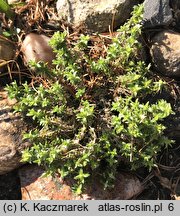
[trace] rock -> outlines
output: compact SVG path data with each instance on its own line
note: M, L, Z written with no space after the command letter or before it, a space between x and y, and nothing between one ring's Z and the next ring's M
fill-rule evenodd
M152 38L152 45L150 51L152 58L153 63L156 69L161 73L166 76L173 77L180 77L180 49L177 48L180 46L180 34L175 32L169 31L162 31Z
M48 63L49 67L52 63L52 61L55 57L55 54L54 54L52 49L48 43L50 39L50 38L42 34L40 35L33 33L27 34L22 44L21 50L24 56L24 59L27 64L28 64L28 62L32 60L38 62L38 61L42 61L46 63Z
M137 177L127 173L122 173L118 174L114 189L107 191L109 190L104 191L103 186L99 183L99 179L93 179L92 183L88 185L86 190L81 196L77 196L72 192L71 188L73 184L73 180L69 180L69 184L61 179L61 178L57 176L53 178L49 176L50 177L43 177L44 171L42 168L35 165L26 165L19 169L19 173L21 185L22 199L25 200L82 200L93 199L98 200L109 199L129 199L141 192L143 188L140 182Z
M82 193L82 199L86 199L87 196L89 198L87 199L100 200L127 200L137 195L143 191L143 187L141 183L137 177L136 176L129 173L123 172L121 172L117 174L114 187L113 189L105 191L101 184L99 184L99 179L96 179L94 180L92 185L88 185L87 189L83 195Z
M44 177L43 176L44 172L43 168L39 167L35 165L27 165L19 169L19 174L21 186L22 200L69 200L74 199L74 196L69 186L64 184L63 185L63 181L59 178L57 177L55 178L50 177L52 176Z
M15 55L15 48L14 44L5 38L1 37L0 40L0 71L4 70L3 69L3 67L6 63L3 61L8 61L13 59Z
M169 2L169 0L145 0L144 5L144 12L143 16L144 22L144 28L155 28L161 26L167 26L173 21L173 17Z
M130 16L130 12L132 11L133 6L137 3L139 3L139 0L96 0L98 1L90 0L68 0L70 1L62 0L58 0L57 3L57 9L59 16L60 19L63 19L67 21L72 24L75 28L82 25L82 26L86 27L89 31L96 32L105 32L109 31L109 26L113 27L111 26L113 21L113 26L115 28L119 26L125 22Z
M0 175L7 173L13 170L22 165L21 161L20 163L21 157L21 151L26 147L30 145L28 142L22 141L22 133L26 128L26 127L20 116L18 114L14 114L12 109L12 105L16 102L15 100L11 100L7 98L7 92L3 91L0 91L0 98L1 96L0 103Z

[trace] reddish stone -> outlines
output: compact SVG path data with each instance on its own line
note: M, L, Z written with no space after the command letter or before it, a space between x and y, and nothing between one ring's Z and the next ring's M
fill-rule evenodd
M21 184L22 200L68 200L73 199L73 196L71 190L69 186L63 184L63 182L60 177L59 179L58 177L52 178L51 176L43 177L44 171L42 168L34 165L23 166L19 171L19 173Z
M57 176L53 178L51 176L43 177L44 171L43 169L37 166L33 165L25 166L19 170L19 174L21 182L21 186L22 198L24 200L89 200L87 199L101 200L124 199L124 200L129 199L141 192L143 188L140 182L137 177L131 174L125 173L119 173L117 176L114 188L110 190L104 190L102 186L99 182L99 179L95 179L88 185L86 190L81 196L77 196L72 192L71 188L73 180L69 180L70 183L68 184L61 179L61 178Z

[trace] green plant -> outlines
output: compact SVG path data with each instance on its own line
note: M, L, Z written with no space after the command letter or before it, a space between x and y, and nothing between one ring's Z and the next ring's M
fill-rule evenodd
M11 8L7 2L6 0L0 0L0 11L4 13L5 13L6 16L11 19L14 19L15 13Z
M72 176L76 182L75 187L77 193L81 193L84 185L91 176L100 176L103 182L105 188L112 186L116 175L118 171L118 167L122 160L126 159L128 165L134 169L144 166L150 169L156 165L156 157L162 147L167 147L173 142L164 135L163 119L172 114L171 105L164 100L159 100L155 103L143 102L147 95L151 95L155 94L161 90L166 83L161 80L155 81L152 77L150 70L140 58L139 52L141 46L138 40L141 35L141 25L143 5L135 6L131 19L119 29L119 36L112 38L112 42L107 48L106 56L94 59L88 53L89 48L88 44L90 37L82 34L77 42L69 42L68 35L66 32L56 32L52 38L50 44L56 54L56 58L53 63L55 67L51 70L47 68L45 64L41 63L31 63L43 82L24 83L20 86L15 82L8 86L7 89L11 98L16 98L18 102L14 108L16 112L20 112L27 118L31 120L31 129L24 135L24 139L29 139L33 146L23 152L23 160L32 163L36 163L45 166L49 175L59 171L62 177Z

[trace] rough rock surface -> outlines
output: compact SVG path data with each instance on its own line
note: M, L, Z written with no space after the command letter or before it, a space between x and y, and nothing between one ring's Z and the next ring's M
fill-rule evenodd
M22 44L21 50L24 56L24 59L26 63L27 63L32 60L38 62L38 61L42 61L51 65L53 58L54 60L55 55L52 49L48 43L50 39L50 38L44 35L40 35L33 33L27 34Z
M105 32L109 31L109 26L113 27L112 26L112 22L114 27L120 26L120 25L128 19L132 10L132 8L135 4L139 2L139 0L68 0L70 1L64 0L58 0L57 3L57 9L60 19L64 19L70 23L72 23L74 27L77 27L82 25L84 26L89 30L95 32Z
M59 178L54 179L50 176L46 177L41 177L44 173L44 169L35 165L27 165L19 169L19 173L21 188L22 200L68 200L73 199L73 195L71 190L69 186L65 185L63 185L62 180Z
M144 21L144 27L147 28L152 28L160 26L167 26L173 21L173 17L169 2L169 0L145 0L144 5L144 13L143 17Z
M93 182L88 186L86 190L81 196L77 196L72 192L71 187L73 181L69 179L69 183L65 182L59 177L51 178L53 177L41 177L44 173L43 169L35 165L27 165L19 169L19 173L21 185L22 199L25 200L82 200L93 199L98 200L109 199L125 199L123 200L129 199L141 192L143 188L139 180L136 176L126 173L119 173L117 177L114 189L108 191L104 191L102 185L99 184L98 179L93 179Z
M15 169L21 165L23 164L20 162L21 158L21 152L24 148L28 146L30 144L27 142L23 142L22 139L22 131L26 129L26 127L24 123L19 115L13 113L12 106L15 102L14 100L9 100L7 97L7 92L3 91L0 91L0 98L1 96L0 103L0 175L7 173Z
M152 58L153 63L157 70L161 73L166 76L173 77L180 77L180 48L179 50L180 44L180 34L175 32L169 31L162 31L152 38L152 45L150 50Z

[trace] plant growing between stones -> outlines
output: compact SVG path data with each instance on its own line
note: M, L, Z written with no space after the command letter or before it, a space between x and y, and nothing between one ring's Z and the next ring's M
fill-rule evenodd
M44 77L43 82L38 82L32 85L27 83L19 85L15 82L8 86L7 89L11 98L16 98L18 102L14 108L16 112L20 112L27 118L31 120L31 130L24 134L24 139L29 139L33 145L28 149L23 152L23 161L33 163L44 166L49 174L53 174L59 172L62 178L69 176L74 177L75 183L75 189L78 194L82 192L84 184L92 177L97 176L101 177L105 189L112 186L118 170L118 167L124 160L133 170L143 166L151 169L156 166L156 157L162 147L167 147L173 143L164 134L163 119L173 113L170 104L163 100L159 100L153 104L142 101L146 96L158 93L166 85L162 80L154 81L149 68L140 58L139 52L141 45L138 40L141 34L141 26L143 5L135 6L131 18L118 31L117 37L112 38L112 42L107 48L106 55L99 58L93 58L88 54L89 46L90 36L86 35L81 35L77 41L69 41L67 32L56 32L53 36L50 43L56 55L56 59L53 61L54 69L48 69L44 63L31 63L39 76Z

